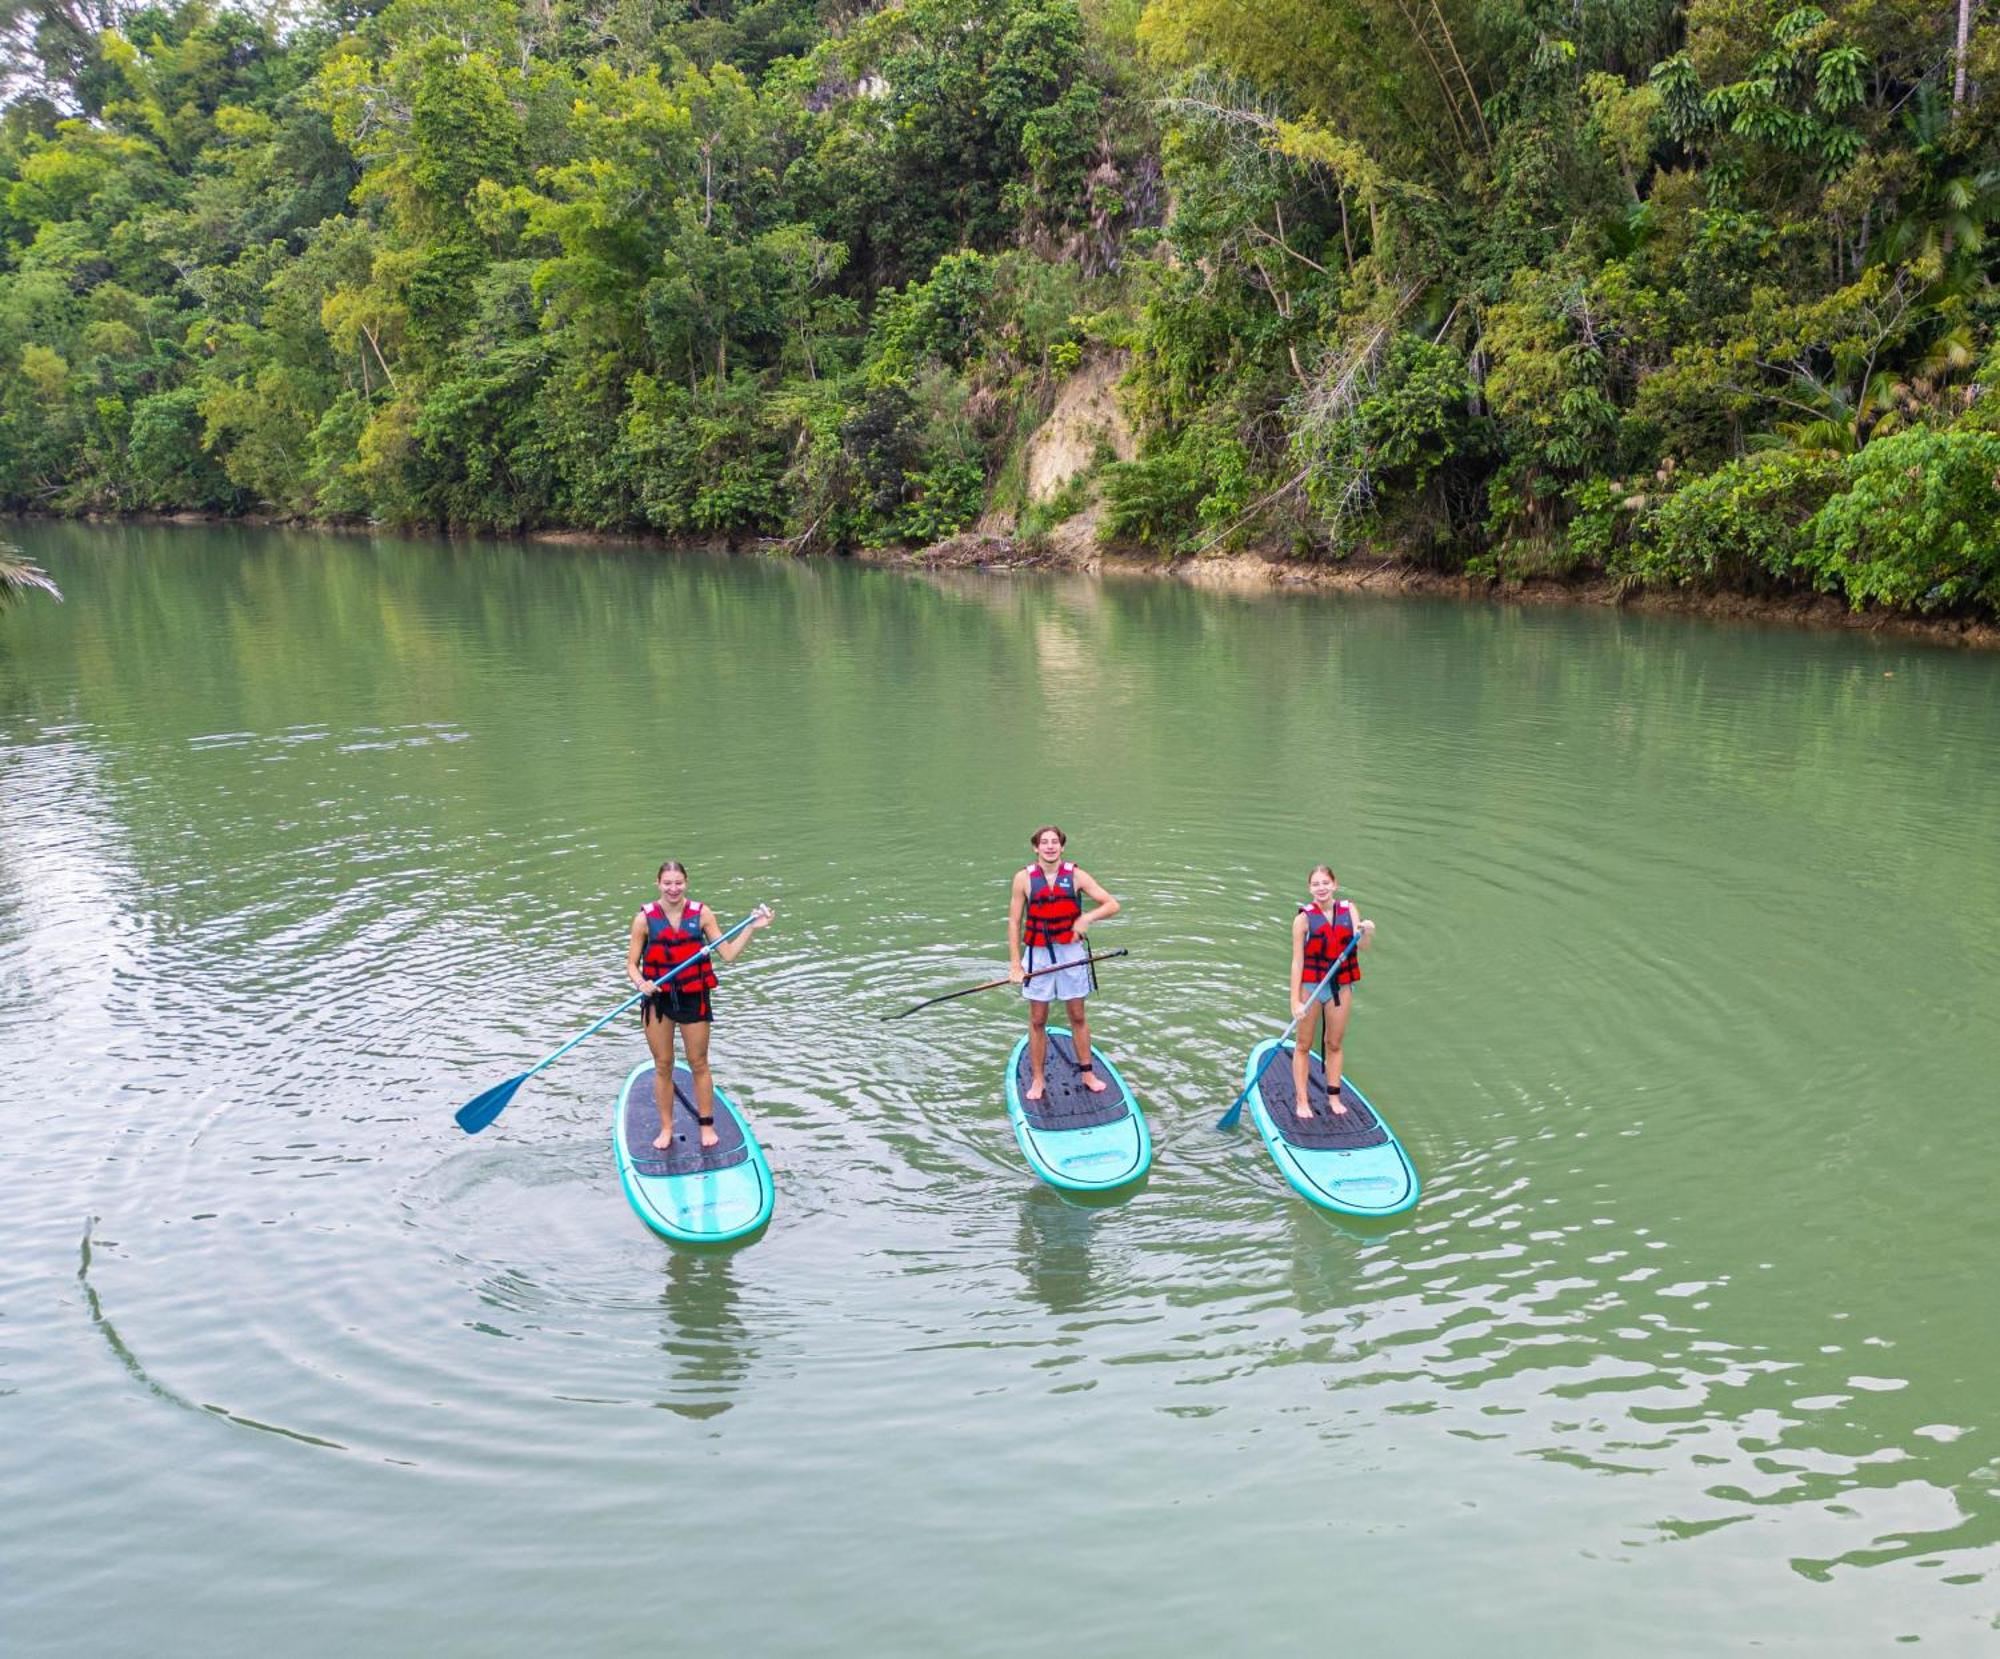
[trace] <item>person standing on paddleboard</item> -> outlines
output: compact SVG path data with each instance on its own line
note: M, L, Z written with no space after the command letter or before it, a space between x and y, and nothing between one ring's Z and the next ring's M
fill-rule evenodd
M1311 903L1300 907L1293 926L1290 996L1293 1017L1297 1024L1293 1063L1295 1112L1299 1118L1310 1118L1309 1056L1323 1016L1325 1027L1324 1055L1331 1112L1339 1116L1348 1110L1340 1097L1344 1035L1352 1009L1351 987L1362 977L1357 954L1370 943L1375 923L1358 917L1351 902L1336 898L1337 881L1330 867L1322 863L1312 870L1308 881ZM1328 981L1328 974L1338 960L1340 967Z
M1095 986L1086 937L1090 925L1120 913L1120 904L1085 871L1063 859L1067 835L1057 826L1038 827L1031 839L1037 858L1013 878L1008 921L1010 980L1022 986L1030 1011L1030 1085L1023 1098L1030 1102L1040 1101L1046 1089L1047 1023L1052 1002L1065 1002L1082 1085L1093 1093L1104 1093L1108 1086L1093 1070L1085 1000ZM1053 967L1057 970L1027 977L1032 969ZM1095 900L1095 908L1085 911L1083 899Z
M687 873L681 861L669 859L660 866L657 877L659 898L636 913L629 936L628 978L635 988L648 993L640 1004L642 1024L655 1067L653 1087L662 1127L654 1148L665 1151L672 1144L674 1037L679 1030L693 1084L702 1147L713 1147L720 1140L714 1125L714 1088L708 1057L711 1019L710 993L717 984L713 958L733 961L755 933L771 923L770 907L760 905L745 932L727 941L702 962L656 988L657 981L722 937L723 928L706 906L687 897Z

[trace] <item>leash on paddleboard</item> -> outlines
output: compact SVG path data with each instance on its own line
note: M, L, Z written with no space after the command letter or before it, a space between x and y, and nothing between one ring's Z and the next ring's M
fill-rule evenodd
M1010 976L928 999L896 1013L879 1016L884 1022L899 1019L936 1004L1009 985L1015 982ZM1108 952L1087 955L1083 959L1033 970L1023 975L1024 981L1066 968L1087 965L1129 955L1128 949L1121 948Z
M1283 1031L1258 1069L1214 1127L1221 1132L1235 1128L1246 1102L1277 1055L1283 1052L1286 1040L1292 1036L1305 1015L1301 1011ZM1349 942L1306 1000L1308 1010L1318 1001L1320 993L1332 981L1342 966L1357 949L1363 936L1357 916L1355 931Z
M681 973L694 966L751 925L766 909L762 905L704 948L660 977L644 990L638 991L528 1070L476 1096L456 1112L455 1119L462 1131L474 1135L490 1125L503 1111L522 1084Z

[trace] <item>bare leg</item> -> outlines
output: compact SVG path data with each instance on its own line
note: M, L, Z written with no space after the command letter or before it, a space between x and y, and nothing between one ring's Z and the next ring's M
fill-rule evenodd
M1295 1114L1302 1119L1309 1119L1313 1116L1310 1105L1309 1083L1310 1073L1309 1062L1311 1047L1319 1028L1322 1010L1316 999L1309 1004L1297 1027L1292 1062L1294 1086Z
M1343 1074L1343 1047L1345 1030L1352 1010L1352 990L1349 986L1337 1004L1329 1006L1326 1013L1325 1057L1331 1110L1336 1114L1345 1114L1347 1108L1341 1098L1340 1081Z
M1046 1002L1029 1001L1030 1023L1028 1051L1030 1074L1030 1084L1025 1096L1025 1101L1036 1102L1042 1100L1046 1087L1045 1074L1048 1043L1047 1026L1050 1005Z
M660 1133L653 1143L655 1150L667 1150L672 1142L674 1045L674 1025L663 1018L649 1016L644 1022L644 1031L654 1063L653 1092L661 1123Z
M1066 1010L1070 1024L1081 1081L1084 1087L1094 1093L1106 1092L1108 1085L1096 1076L1092 1067L1091 1041L1087 1020L1087 1004L1083 998L1072 998L1066 1000Z
M698 1116L706 1120L700 1130L700 1143L705 1150L719 1144L719 1134L713 1125L714 1109L714 1088L708 1054L711 1027L705 1023L691 1023L682 1027L682 1037L692 1078Z

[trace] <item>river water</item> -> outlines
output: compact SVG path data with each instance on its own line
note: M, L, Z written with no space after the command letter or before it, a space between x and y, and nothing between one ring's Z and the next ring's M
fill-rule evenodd
M658 1644L765 1655L1215 1655L1863 1652L1913 1638L1948 1654L2000 1645L2000 1338L1994 1318L2000 1085L2000 660L1897 640L1397 599L1207 594L1160 582L927 577L820 563L241 532L27 525L10 532L67 593L0 616L0 1546L0 1646L17 1653L615 1653ZM779 1204L765 1236L728 1254L678 1253L639 1225L616 1184L607 1116L642 1039L624 1019L527 1085L493 1130L468 1139L451 1114L620 1001L625 928L667 855L725 919L768 899L779 918L723 976L714 1059L769 1148ZM886 1025L877 1016L1001 971L1006 883L1044 818L1124 905L1093 1021L1149 1112L1156 1169L1123 1203L1080 1208L1031 1179L999 1097L1019 1004L990 993ZM1215 1132L1252 1043L1283 1025L1289 918L1320 858L1376 922L1347 1064L1411 1150L1425 1198L1399 1222L1342 1225L1291 1196L1251 1131Z

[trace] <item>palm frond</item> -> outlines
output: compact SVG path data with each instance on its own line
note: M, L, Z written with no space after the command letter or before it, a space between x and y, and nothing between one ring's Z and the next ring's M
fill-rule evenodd
M32 590L41 590L61 602L62 594L54 581L38 567L20 557L18 550L0 543L0 606Z

